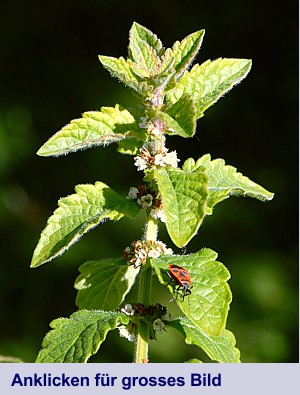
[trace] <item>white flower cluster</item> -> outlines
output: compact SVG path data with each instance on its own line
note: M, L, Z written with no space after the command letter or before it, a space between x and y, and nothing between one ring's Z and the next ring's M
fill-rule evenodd
M155 193L148 193L147 189L143 186L139 186L138 188L134 187L130 187L128 194L127 199L130 199L137 200L137 202L142 209L146 209L151 208L150 215L151 217L155 219L159 219L163 222L166 222L166 217L163 208L162 203L160 199L155 198Z
M132 243L131 246L125 248L123 253L123 257L127 260L129 264L131 264L136 268L146 263L148 257L154 258L158 258L162 255L173 255L173 250L167 247L163 242L159 241L147 241L137 240Z
M134 164L139 172L146 169L154 169L158 167L163 167L170 166L176 169L180 160L178 160L176 151L172 151L170 152L165 148L153 154L153 152L149 151L149 145L147 142L140 150L140 154L133 159L135 160Z
M163 167L170 166L176 168L178 165L179 160L177 157L176 151L169 152L164 146L165 137L164 135L166 130L174 130L169 128L161 119L155 118L151 119L147 117L141 117L141 123L139 124L139 128L146 129L149 136L149 141L144 144L140 150L140 154L134 158L135 162L134 165L136 166L138 171L142 171L146 169L153 169L159 167Z
M164 321L171 321L171 314L167 310L167 309L159 304L148 306L142 304L138 303L133 306L131 304L127 304L120 310L129 317L136 316L136 319L146 320L146 322L152 322L152 326L155 333L159 334L163 332L165 327ZM136 341L136 336L137 324L132 322L127 325L120 325L118 328L120 336L127 338L130 342Z

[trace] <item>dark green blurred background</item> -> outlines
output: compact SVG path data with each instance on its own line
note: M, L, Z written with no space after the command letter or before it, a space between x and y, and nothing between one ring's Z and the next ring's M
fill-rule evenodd
M137 176L131 157L118 155L114 146L89 150L60 158L41 158L35 155L36 150L56 131L83 112L118 103L127 106L134 102L128 91L101 67L97 55L126 56L129 29L134 20L148 27L160 37L166 46L194 31L205 28L206 34L197 62L220 57L253 58L253 68L246 80L212 107L198 123L197 137L190 139L169 138L168 145L177 151L182 161L191 156L195 158L210 151L213 158L221 157L249 177L275 193L275 200L265 204L254 200L232 198L217 206L212 217L207 218L198 234L188 246L187 252L193 252L205 246L219 252L219 258L229 269L232 275L230 283L234 298L229 315L228 328L235 333L243 362L298 362L298 56L297 1L286 0L283 4L269 0L195 1L142 1L60 0L37 1L1 0L0 53L0 230L1 252L0 301L1 322L0 354L19 357L28 362L33 362L51 320L60 316L68 316L76 309L74 302L76 295L73 285L79 265L87 260L119 255L126 245L141 235L142 217L137 224L124 219L117 224L107 223L90 233L63 256L35 270L29 269L32 252L48 217L56 207L58 198L73 193L75 184L102 181L125 195ZM192 357L204 358L199 350L185 345L177 334L170 331L150 346L150 362L180 362ZM132 361L132 345L112 332L98 356L90 361L128 362ZM163 230L160 238L172 245ZM165 289L162 294L166 302L170 297Z

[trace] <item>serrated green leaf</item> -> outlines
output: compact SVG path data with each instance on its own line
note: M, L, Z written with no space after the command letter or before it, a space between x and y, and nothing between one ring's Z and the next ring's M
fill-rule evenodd
M167 107L164 112L158 112L161 116L163 121L165 121L171 131L171 135L174 133L186 138L193 137L196 131L196 109L192 100L189 95L183 95L176 103ZM165 116L166 113L172 120Z
M97 146L104 145L124 139L128 133L137 133L138 127L132 114L125 109L122 109L118 104L114 107L102 107L101 111L85 112L82 118L73 120L54 135L38 150L37 154L41 156L58 156L79 150Z
M157 54L156 49L152 47L153 37L155 35L150 36L151 32L140 25L134 23L130 31L129 40L129 52L131 59L135 62L142 73L137 73L143 77L149 77L157 74L158 68L160 64L160 59ZM151 44L148 43L150 40Z
M154 170L154 177L157 183L162 199L164 210L166 217L166 226L169 234L174 244L178 247L182 247L188 243L197 232L204 218L208 196L208 178L203 168L199 168L194 172L185 172L179 169L165 168L167 169Z
M205 32L204 29L196 32L189 35L180 42L178 41L175 42L172 48L168 48L165 53L162 59L163 60L170 58L174 58L174 62L173 67L176 72L176 78L180 77L183 72L187 69L196 56L201 46Z
M163 78L173 78L174 75L176 70L174 68L175 58L167 58L164 60L162 60L159 70L160 72L160 74L165 74L167 75ZM169 74L173 74L172 77L169 77Z
M125 297L131 288L139 271L132 266L128 266L127 261L121 258L111 258L103 260L86 262L79 267L80 274L76 280L74 287L78 290L76 301L76 305L80 308L85 309L116 310L124 300Z
M146 83L134 73L131 68L137 66L133 62L129 60L125 60L123 57L117 58L106 56L100 55L99 59L105 69L106 68L110 73L113 77L117 78L122 82L128 87L134 90L138 93L143 96L147 93L148 89L153 89L148 87Z
M224 59L220 58L213 61L209 60L200 65L196 64L190 71L186 71L176 85L176 86L168 95L168 99L171 103L175 103L185 93L190 94L197 109L197 118L202 117L205 110L215 103L219 98L246 77L251 68L252 60L244 59Z
M181 332L185 338L186 344L196 345L203 349L210 358L214 361L225 363L240 363L240 354L239 350L235 347L236 343L234 335L228 330L224 329L219 336L210 336L201 331L199 328L194 325L192 321L185 317L180 317L167 324Z
M130 30L129 41L129 55L133 61L138 62L139 57L139 53L136 53L136 42L143 42L148 44L150 48L151 48L155 51L156 55L160 57L164 51L162 43L160 39L153 33L148 29L141 25L134 21Z
M95 185L89 184L75 186L76 193L63 198L59 200L58 205L59 206L48 220L47 225L43 231L32 258L31 267L36 267L56 257L61 254L66 250L88 231L101 223L103 220L108 219L116 221L120 219L124 216L133 217L139 212L139 206L133 201L119 195L105 184L101 182L96 182Z
M160 269L167 270L169 264L173 264L181 266L187 269L190 275L192 288L191 295L186 296L182 302L174 290L174 285L169 285L169 288L177 302L178 305L185 315L203 332L211 336L218 336L225 327L230 303L232 298L231 292L226 280L230 279L230 274L224 265L220 262L216 261L217 257L217 253L210 249L205 248L194 254L184 255L161 256L161 257L150 261L155 269L161 283L169 282L167 277L162 275Z
M207 174L209 178L208 189L209 187L209 197L207 205L207 214L211 214L214 206L218 203L232 196L238 196L249 197L264 201L273 200L274 194L252 181L241 173L237 172L236 168L230 165L226 165L224 159L219 159L211 160L211 155L207 154L199 158L196 163L191 157L184 163L183 168L186 171L193 171L199 167L197 166L205 166Z
M147 79L150 78L151 73L150 72L147 68L144 68L137 66L133 61L131 65L131 70L132 70L134 74L143 79Z
M59 318L53 321L50 325L52 329L45 337L42 344L42 348L39 353L36 360L37 363L80 363L87 362L90 356L96 354L106 337L108 332L116 328L120 323L127 324L129 320L128 316L122 313L118 313L107 311L101 311L81 310L71 315L70 318Z

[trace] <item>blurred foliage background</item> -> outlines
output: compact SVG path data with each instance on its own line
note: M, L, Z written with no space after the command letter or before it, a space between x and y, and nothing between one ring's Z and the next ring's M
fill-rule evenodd
M131 157L116 154L114 145L105 148L97 148L59 158L42 158L34 155L38 148L56 131L83 112L118 103L129 107L135 100L122 85L108 75L98 61L97 55L126 56L129 28L134 20L148 27L160 37L166 46L194 31L205 28L206 34L197 62L220 57L253 58L253 68L246 80L212 107L198 123L197 136L193 139L168 138L170 149L176 149L182 161L191 156L196 158L209 151L214 159L220 157L249 177L275 193L274 201L264 204L255 200L232 198L217 206L212 217L207 218L198 234L188 246L187 253L194 252L205 246L219 252L219 258L229 269L232 275L230 284L234 296L227 327L234 332L244 362L298 362L298 122L297 1L287 0L284 5L267 0L198 1L154 0L150 2L91 0L55 0L41 1L1 0L0 59L0 233L1 255L0 296L0 354L18 357L27 362L33 362L51 320L60 316L68 316L76 309L74 302L77 293L73 288L79 265L87 260L119 255L126 245L141 235L142 217L136 223L124 220L116 224L107 223L90 233L60 258L35 270L29 269L31 255L48 217L56 207L58 198L73 193L75 184L102 181L125 195L129 187L136 184L136 171ZM181 337L170 330L150 346L150 362L180 362L192 357L207 360L198 349L185 345ZM133 349L132 345L113 332L92 362L131 362ZM171 296L157 285L153 297L160 293L167 303ZM161 238L172 246L163 228Z

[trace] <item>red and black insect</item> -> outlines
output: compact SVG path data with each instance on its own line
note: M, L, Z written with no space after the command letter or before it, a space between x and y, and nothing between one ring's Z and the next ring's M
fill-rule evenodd
M166 271L166 272L170 279L169 283L165 285L167 286L172 282L176 282L174 283L178 286L175 288L175 292L176 292L182 296L182 301L184 301L185 296L191 295L191 291L192 285L190 284L191 282L190 275L187 269L184 268L184 267L173 264L168 264L169 271ZM182 292L178 291L182 290Z

